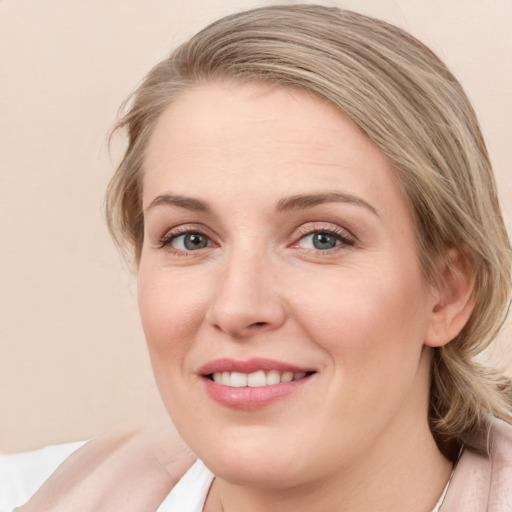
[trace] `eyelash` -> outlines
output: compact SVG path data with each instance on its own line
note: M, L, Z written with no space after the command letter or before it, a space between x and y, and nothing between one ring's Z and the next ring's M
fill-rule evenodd
M158 244L158 248L165 248L172 253L186 256L195 251L191 251L176 249L171 245L173 241L182 236L189 234L195 234L203 236L207 238L209 244L211 245L212 241L212 237L207 234L204 228L191 226L185 226L181 227L178 227L169 232L165 233L164 236L159 239Z
M326 234L335 237L340 243L330 249L321 250L319 249L304 249L320 254L328 255L335 251L343 250L356 245L356 239L349 233L345 230L334 226L327 226L324 224L314 224L312 225L308 225L302 226L298 229L300 236L290 247L294 248L298 247L298 244L308 236L315 234Z
M323 250L319 249L303 249L320 254L330 254L335 251L342 250L356 245L356 239L345 230L339 228L317 224L301 226L298 230L300 237L288 247L295 248L301 248L297 245L308 236L316 234L326 234L335 237L340 243L332 248ZM174 254L186 256L193 252L199 251L200 249L196 251L177 249L172 246L172 242L178 238L190 234L196 234L207 238L209 244L206 248L216 244L203 228L191 226L183 226L166 233L158 241L158 248L165 248Z

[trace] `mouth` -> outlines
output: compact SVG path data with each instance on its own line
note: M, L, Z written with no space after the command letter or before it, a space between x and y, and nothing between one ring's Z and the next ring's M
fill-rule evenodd
M250 387L255 388L302 380L315 372L311 371L303 372L297 372L272 370L268 371L260 370L251 373L233 372L214 372L205 376L215 383L234 388Z
M255 358L247 361L242 361L231 359L220 359L212 361L201 368L198 373L204 384L208 396L223 406L236 409L252 410L266 406L278 400L297 392L312 380L317 371L312 369L299 367L294 365L267 359Z

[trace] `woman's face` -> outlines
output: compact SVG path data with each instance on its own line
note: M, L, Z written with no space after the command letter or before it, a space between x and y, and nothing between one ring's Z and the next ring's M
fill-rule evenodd
M391 163L361 131L332 105L299 90L254 84L211 83L191 89L168 107L158 122L148 147L143 186L145 233L139 272L139 302L143 325L157 381L163 400L184 440L217 475L232 482L278 486L294 485L350 468L365 458L392 454L412 429L427 429L429 351L423 348L435 303L420 269L412 219L393 179Z

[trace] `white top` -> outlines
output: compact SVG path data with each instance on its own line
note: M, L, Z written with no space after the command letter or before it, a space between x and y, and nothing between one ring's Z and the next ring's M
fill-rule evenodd
M14 508L25 504L44 482L70 454L82 446L87 441L77 442L46 446L37 450L0 456L0 512L11 512Z
M157 512L202 512L209 489L213 481L214 476L212 472L198 459L179 481L158 509Z

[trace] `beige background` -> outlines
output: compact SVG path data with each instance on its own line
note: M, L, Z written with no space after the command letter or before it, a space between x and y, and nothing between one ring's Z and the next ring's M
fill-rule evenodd
M109 241L102 215L102 195L117 158L106 153L105 136L115 118L117 107L149 68L168 53L171 47L220 15L254 6L284 2L229 0L0 0L0 423L0 452L26 450L48 443L88 438L124 423L156 423L165 418L154 384L137 315L134 280ZM385 19L409 30L439 53L463 83L479 115L495 167L508 225L512 217L512 181L510 177L512 101L512 2L508 0L346 0L336 4ZM511 344L506 330L496 356L512 368Z

